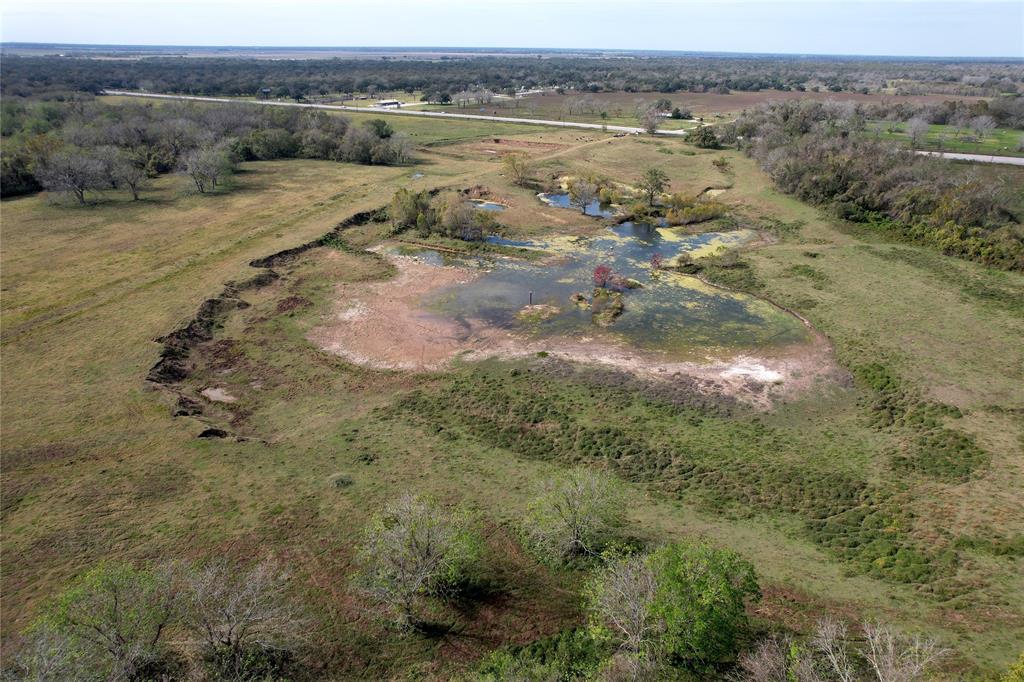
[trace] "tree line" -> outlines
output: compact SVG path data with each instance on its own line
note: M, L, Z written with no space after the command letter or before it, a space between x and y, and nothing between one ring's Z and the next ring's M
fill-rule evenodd
M579 594L587 625L559 633L558 655L536 657L530 649L501 649L490 654L462 680L655 680L709 677L766 682L775 680L913 682L926 676L948 653L932 638L905 635L884 624L868 622L860 626L867 644L859 643L842 620L824 616L808 638L776 633L754 642L748 607L761 597L755 568L738 554L695 539L646 547L626 535L626 490L617 478L600 470L574 467L541 483L513 530L523 548L551 570L577 572L582 578ZM40 680L268 680L313 678L315 616L289 571L270 558L238 566L220 557L195 563L178 560L143 566L105 563L88 570L48 602L4 658L4 678ZM481 519L463 505L443 505L429 497L408 493L390 502L372 516L355 543L354 569L348 580L348 592L385 627L407 638L421 638L450 627L451 604L471 602L490 579Z
M402 164L410 161L411 143L384 120L374 119L357 126L345 118L320 111L239 105L198 106L190 103L173 102L159 105L131 103L115 107L95 103L86 97L63 102L3 100L3 146L0 152L0 186L5 197L45 190L70 196L82 204L89 196L113 189L124 189L136 200L152 178L165 173L181 172L196 192L205 193L220 188L239 162L299 157L369 164Z
M756 159L780 189L810 203L829 207L838 216L905 240L930 245L952 255L1008 270L1024 270L1024 229L1015 208L1015 188L1009 180L1001 182L950 162L921 156L875 137L867 128L865 110L849 103L797 101L767 104L747 110L733 123L719 129L727 142L736 142Z
M822 89L831 91L878 92L895 80L926 92L988 96L1022 93L1024 80L1019 63L994 60L883 60L879 59L716 56L646 56L633 58L476 56L472 58L431 60L345 59L270 60L246 58L188 58L149 57L144 59L104 60L67 57L4 55L2 93L5 97L80 92L98 93L107 87L200 95L255 95L268 88L272 97L302 98L331 93L368 92L378 90L428 91L448 95L481 88L500 93L521 88L558 87L580 91L684 92Z
M930 124L950 125L967 129L980 117L987 117L997 127L1013 128L1024 131L1024 97L998 97L988 100L950 100L933 104L919 104L891 99L879 103L858 105L862 115L869 119L881 119L891 121L905 121L920 119Z

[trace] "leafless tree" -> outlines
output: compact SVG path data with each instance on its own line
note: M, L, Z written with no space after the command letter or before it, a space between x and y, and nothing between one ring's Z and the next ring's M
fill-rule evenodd
M946 656L948 652L932 639L918 635L910 636L898 634L890 626L879 623L864 623L863 628L868 647L864 654L878 682L910 682L921 679L927 670Z
M815 632L810 642L812 647L819 652L828 662L835 674L841 682L854 682L856 677L854 667L848 656L847 633L847 626L843 621L829 617L819 620Z
M637 555L617 561L604 571L603 576L595 583L592 596L592 609L620 642L620 648L634 657L646 657L650 655L658 635L663 629L663 623L649 611L657 589L657 578L647 563L647 556Z
M525 531L531 544L546 556L563 559L577 555L597 553L624 521L623 493L620 483L613 475L579 466L547 482L529 508Z
M156 122L153 126L153 132L160 144L167 148L172 158L177 159L189 149L198 145L206 136L196 121L183 118L172 118Z
M531 179L533 171L533 165L530 161L528 156L522 153L512 153L504 156L502 160L503 168L514 184L521 186L528 185Z
M410 162L412 158L413 146L412 142L406 134L402 133L396 133L389 138L387 145L389 147L390 157L386 163L402 165Z
M655 134L662 121L660 113L654 105L642 105L637 111L636 116L641 127L649 134Z
M433 203L438 220L446 235L453 238L471 241L482 239L483 233L476 219L476 211L468 204L463 196L454 192L439 195Z
M762 641L751 651L744 653L738 660L739 668L743 671L737 678L746 682L790 682L789 669L789 650L791 642L774 638L770 638Z
M388 613L396 624L403 628L415 627L420 621L420 608L425 598L446 595L456 588L479 553L478 539L464 516L443 510L428 500L414 495L405 495L389 505L373 519L365 534L357 559L361 569L355 577L355 585Z
M599 198L599 189L597 184L585 178L576 178L569 183L568 189L571 203L575 206L581 209L581 212L586 213L587 207Z
M302 640L307 621L289 592L289 576L268 559L246 569L241 569L223 559L183 572L183 621L196 634L205 653L224 652L228 661L240 662L255 646L264 650L289 650Z
M113 160L109 170L113 184L117 187L128 189L132 195L133 200L138 200L140 191L148 181L148 175L144 165L139 163L128 151L121 150Z
M753 650L740 656L738 663L741 673L734 678L746 682L823 682L831 678L818 670L814 658L801 649L794 649L794 642L788 637L774 637L761 641Z
M75 648L65 633L44 624L33 628L11 655L9 643L7 647L8 656L6 668L0 678L5 681L34 682L61 682L68 680L84 679L89 676L88 663L76 655Z
M970 128L978 135L979 139L984 139L989 132L997 127L994 119L990 116L976 116L970 120Z
M916 117L908 121L906 130L912 147L916 149L924 139L928 133L930 128L928 122L921 118Z
M98 191L106 187L106 179L104 175L104 165L85 149L64 147L48 154L35 165L34 174L39 181L48 191L71 195L81 204L85 204L87 192Z
M203 193L216 189L218 182L222 180L224 176L230 174L235 167L228 150L222 145L200 147L183 156L182 171L191 178L198 192Z

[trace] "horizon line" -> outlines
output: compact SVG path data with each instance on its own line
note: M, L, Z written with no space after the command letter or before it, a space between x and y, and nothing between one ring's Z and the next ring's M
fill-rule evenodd
M213 44L139 43L90 43L1 40L0 49L4 49L8 46L33 46L103 48L179 48L186 49L203 48L267 50L383 50L400 51L426 50L437 51L481 51L485 50L515 52L565 52L675 55L712 55L757 57L761 56L806 58L810 57L933 60L979 61L988 60L1024 62L1024 56L992 55L976 56L954 55L912 55L853 53L767 52L750 52L727 50L680 50L637 48L527 47L417 45L261 45Z

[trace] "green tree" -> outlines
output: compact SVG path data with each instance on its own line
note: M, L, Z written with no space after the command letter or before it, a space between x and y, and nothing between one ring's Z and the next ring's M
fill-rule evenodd
M366 127L372 131L378 139L388 139L394 134L394 130L388 122L382 119L372 119L365 122Z
M533 165L530 160L525 154L519 153L512 153L504 156L502 160L502 165L505 172L514 184L521 186L527 186L530 182L533 171Z
M637 182L638 189L647 197L648 205L653 206L656 198L667 189L669 182L669 178L662 170L655 168L649 168L641 177Z
M665 654L699 666L724 661L735 653L737 638L747 624L745 609L746 601L760 596L753 566L732 551L718 549L708 544L684 542L665 546L654 552L649 560L657 585L649 611L664 627L661 643Z
M733 552L717 549L705 543L685 542L665 546L648 555L631 556L613 562L587 586L588 605L595 633L619 645L619 664L637 672L675 661L694 668L710 666L727 660L735 653L738 637L746 625L745 602L758 597L759 592L753 567Z
M259 160L268 160L295 157L299 151L299 144L295 137L287 130L279 128L271 128L263 130L254 131L249 137L248 144L252 158Z
M690 131L687 135L687 140L699 148L716 149L720 147L720 141L711 127L702 125L695 129Z
M32 631L44 634L53 651L59 650L62 658L76 670L75 679L90 678L117 680L130 680L153 674L170 659L162 641L168 627L178 615L178 595L170 571L137 569L127 564L102 564L83 575L49 605ZM61 642L58 648L52 642Z
M388 207L388 214L394 233L419 226L421 215L427 221L428 225L432 222L432 213L430 207L430 199L429 192L414 192L401 187L394 195Z

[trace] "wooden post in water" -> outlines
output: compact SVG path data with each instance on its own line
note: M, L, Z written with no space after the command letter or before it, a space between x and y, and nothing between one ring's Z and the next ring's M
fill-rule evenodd
M532 305L532 301L533 293L531 290L529 293L529 305L533 306Z

